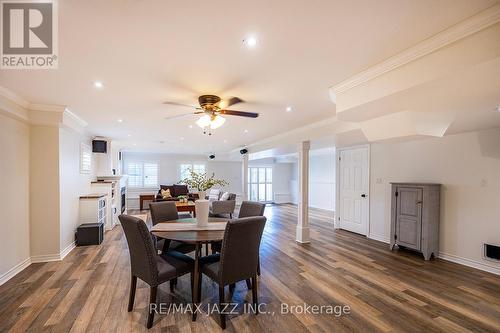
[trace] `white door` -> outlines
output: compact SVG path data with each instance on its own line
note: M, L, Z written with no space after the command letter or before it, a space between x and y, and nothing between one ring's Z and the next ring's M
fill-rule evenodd
M369 200L368 196L369 188L369 146L360 146L358 147L344 148L338 150L339 180L339 208L340 228L364 235L368 235L368 224Z

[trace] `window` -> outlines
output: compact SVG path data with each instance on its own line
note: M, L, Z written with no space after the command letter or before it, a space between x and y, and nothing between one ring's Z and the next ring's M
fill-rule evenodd
M90 146L84 143L81 143L80 150L80 173L84 174L88 174L91 172L92 164L92 159L91 150Z
M273 202L272 179L272 167L249 167L248 178L248 186L250 194L250 200L254 201L267 202Z
M205 165L203 164L181 164L180 167L180 179L183 179L190 178L190 175L189 170L192 170L197 173L204 173L206 172Z
M129 162L127 168L127 173L129 177L129 187L134 188L158 188L158 162Z

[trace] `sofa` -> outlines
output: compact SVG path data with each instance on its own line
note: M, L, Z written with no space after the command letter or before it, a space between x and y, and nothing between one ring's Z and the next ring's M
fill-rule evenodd
M197 195L189 192L188 185L183 185L176 184L172 185L160 185L160 188L155 198L155 201L177 201L179 200L179 196L187 196L189 201L193 201L197 199ZM161 194L161 190L166 190L169 189L172 196L171 198L166 198L164 199Z
M228 214L231 219L235 209L236 201L236 194L232 193L228 193L229 195L226 200L221 200L222 192L218 194L216 199L212 193L215 190L211 190L211 195L206 197L210 202L209 209L209 215L212 217L226 217Z

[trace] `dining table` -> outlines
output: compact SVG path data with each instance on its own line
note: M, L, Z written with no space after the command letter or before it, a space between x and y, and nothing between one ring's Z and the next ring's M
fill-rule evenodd
M229 218L215 218L209 217L207 225L198 225L196 218L182 218L174 220L165 221L158 223L151 228L150 232L157 237L169 240L173 240L195 245L194 258L193 283L193 306L192 321L196 321L196 309L198 308L195 303L198 301L199 296L198 294L200 281L200 261L203 244L207 244L207 256L208 254L208 244L214 242L218 242L223 240L225 228Z

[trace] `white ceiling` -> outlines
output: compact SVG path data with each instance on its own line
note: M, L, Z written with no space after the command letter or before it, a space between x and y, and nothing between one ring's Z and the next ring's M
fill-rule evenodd
M111 137L130 149L179 153L224 152L335 115L335 106L329 99L327 88L496 3L495 0L462 0L296 1L128 1L67 0L59 2L59 70L14 71L0 71L0 84L14 91L32 103L67 105L72 111L89 123L89 134ZM228 116L226 124L210 137L204 136L198 127L188 128L197 118L163 120L167 116L188 113L189 109L161 104L167 100L196 105L196 96L207 93L240 97L249 103L236 105L234 109L262 113L256 120ZM242 45L242 39L251 34L257 36L260 42L255 49L249 50ZM102 80L105 86L100 91L91 85L94 80ZM293 112L284 112L287 105L293 106Z

